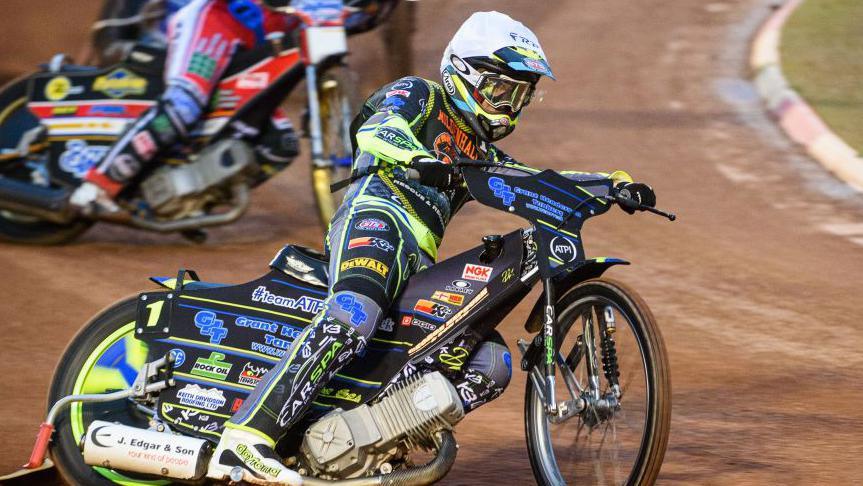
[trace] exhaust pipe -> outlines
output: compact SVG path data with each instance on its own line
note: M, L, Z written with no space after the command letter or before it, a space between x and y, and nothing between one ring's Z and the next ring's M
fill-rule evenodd
M24 215L31 216L59 224L68 224L77 218L77 214L69 205L68 201L71 191L67 189L54 189L16 180L6 177L0 176L0 209L12 211Z
M206 472L211 447L206 440L168 433L162 433L103 421L95 420L89 426L81 444L85 464L121 470L155 475L174 479L193 480L201 479Z

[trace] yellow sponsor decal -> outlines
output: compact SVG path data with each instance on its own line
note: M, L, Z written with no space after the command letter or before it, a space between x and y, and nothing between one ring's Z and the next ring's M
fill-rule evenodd
M45 85L44 93L46 98L51 101L59 101L65 99L70 93L72 85L70 79L64 76L60 76L52 79Z
M77 114L78 106L70 105L68 106L57 106L52 108L52 116L65 116Z
M390 268L385 264L375 259L362 257L361 257L348 260L342 263L340 267L340 271L345 271L354 268L364 268L372 270L382 276L386 276Z
M94 82L92 87L94 91L100 91L114 98L121 98L130 95L140 95L145 93L148 83L146 79L136 75L130 71L122 69L117 69L106 75L98 77Z
M464 296L459 294L441 291L435 291L433 295L432 294L432 299L451 304L458 306L462 305L464 301Z

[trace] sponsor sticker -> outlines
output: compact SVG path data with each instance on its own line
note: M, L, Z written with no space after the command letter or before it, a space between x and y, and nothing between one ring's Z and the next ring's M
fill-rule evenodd
M397 89L393 89L393 90L386 92L386 97L395 96L399 96L408 97L410 96L410 92L405 90Z
M259 366L250 362L246 362L241 372L238 380L239 384L250 386L256 386L264 375L269 369L265 366Z
M538 72L545 74L549 73L549 70L546 64L541 61L536 60L532 59L524 59L524 64L528 67Z
M51 112L52 116L70 116L76 114L78 110L78 106L70 105L65 105L61 106L56 106L52 108ZM93 108L90 108L90 114L92 114Z
M382 320L378 326L378 329L382 331L388 332L392 332L393 330L394 323L393 319L389 318L387 318Z
M114 158L113 162L110 166L108 170L111 177L119 181L125 181L131 178L137 174L141 167L140 163L130 154L120 154Z
M129 95L141 95L145 93L148 83L146 79L135 74L128 70L123 68L119 68L106 75L96 78L92 86L93 90L102 92L113 98L122 98Z
M488 186L493 192L495 197L500 198L504 205L508 206L515 200L515 194L510 186L506 184L502 178L496 177L490 177L488 180Z
M225 380L233 365L224 361L225 355L217 352L212 352L208 358L198 358L192 368L191 374L221 381Z
M174 362L173 368L178 368L185 362L186 356L185 352L181 349L177 348L170 349L170 354L173 356Z
M267 287L262 285L257 287L252 293L251 297L253 301L260 302L290 309L299 310L311 314L318 314L324 305L322 300L307 296L302 296L298 298L294 298L286 297L274 294L268 291Z
M237 88L247 90L261 90L267 87L269 83L269 73L265 72L246 73L240 77L237 82Z
M402 317L400 325L407 327L411 326L413 320L413 316L407 315L406 315Z
M81 178L104 157L109 148L108 146L90 145L83 140L73 139L66 142L65 146L66 150L60 155L58 160L59 166L63 171L70 173L76 177Z
M120 105L95 105L88 108L87 115L94 116L122 116L127 114L127 107Z
M363 219L356 223L355 229L361 230L382 231L387 231L389 228L387 223L379 219L375 218L367 218Z
M70 93L72 84L68 77L60 76L52 79L47 83L44 89L44 94L47 99L51 101L59 101L65 99Z
M452 312L451 308L445 305L428 300L421 299L414 305L414 310L420 313L431 317L440 318L444 318Z
M434 331L437 327L436 325L429 322L414 318L412 321L412 325L420 328L426 331L430 332Z
M472 264L466 264L463 270L462 277L464 279L485 282L489 282L493 268L485 266Z
M182 389L178 391L177 395L181 404L197 408L214 411L219 409L226 403L226 399L222 391L216 388L211 388L205 389L196 384L188 384Z
M432 299L440 301L446 303L458 306L462 305L464 301L464 296L459 294L441 291L435 291L433 295L432 294Z
M363 247L372 247L388 252L393 250L396 248L390 242L381 238L373 237L361 237L349 240L348 249L351 249Z
M151 125L158 139L163 143L168 143L176 137L176 133L167 115L161 114L153 119Z
M140 157L147 159L153 158L158 148L153 138L148 131L142 131L133 137L132 142L133 147Z
M228 330L223 325L223 321L217 318L217 314L211 311L198 311L194 317L194 323L199 329L199 333L203 336L210 337L209 342L212 344L219 344L228 334Z
M361 302L356 301L355 297L349 293L340 293L335 299L336 304L339 305L340 309L348 313L349 312L351 324L355 326L355 327L365 323L368 317Z
M559 236L556 236L551 239L549 250L551 255L555 258L566 263L572 262L577 257L577 249L574 243L567 238Z
M450 74L448 71L443 71L442 78L443 84L448 94L455 95L456 90Z
M474 290L471 287L471 283L465 280L454 280L451 284L445 287L446 290L450 292L455 292L468 295L473 294Z
M239 398L235 398L232 404L231 408L231 412L233 413L237 411L242 405L244 401L243 399Z
M350 259L341 263L340 267L340 271L344 271L355 268L365 268L373 271L384 277L388 274L389 268L386 264L375 259L362 257Z

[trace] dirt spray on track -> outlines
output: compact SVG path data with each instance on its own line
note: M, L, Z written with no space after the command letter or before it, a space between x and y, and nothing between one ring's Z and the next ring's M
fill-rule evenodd
M856 231L863 226L862 198L837 183L797 151L766 120L744 81L747 37L767 11L767 1L585 0L577 2L448 2L445 11L432 1L420 1L417 63L421 75L434 78L444 44L471 10L496 8L523 20L537 31L560 81L543 83L544 101L532 105L504 149L532 165L585 170L623 168L655 186L661 207L677 211L681 220L673 224L655 217L614 214L592 220L585 230L588 254L626 257L635 265L610 272L642 292L654 312L667 340L674 386L672 433L660 482L728 484L845 483L863 476L856 458L861 452L860 366L863 337L856 321L863 256ZM286 241L320 246L305 183L307 171L301 158L288 172L255 194L255 209L237 224L212 232L211 242L198 248L175 238L99 226L78 243L59 248L0 247L0 306L5 340L0 381L4 450L0 457L0 471L11 471L24 460L42 414L48 381L62 349L80 325L100 307L145 287L147 274L170 274L178 267L195 268L207 279L237 283L261 274L273 253ZM524 443L522 420L523 375L518 371L505 396L470 415L459 427L460 456L445 484L526 483L532 480ZM472 206L456 217L443 249L444 257L476 244L482 234L506 232L520 221ZM511 347L521 336L527 305L520 306L501 327ZM355 65L373 58L368 52L352 56ZM374 49L378 42L360 39Z

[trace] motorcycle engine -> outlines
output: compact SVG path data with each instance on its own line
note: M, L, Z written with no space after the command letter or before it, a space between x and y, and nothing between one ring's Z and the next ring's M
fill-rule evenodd
M451 430L464 416L463 406L454 386L439 372L434 372L415 378L410 378L387 393L382 399L370 406L365 404L348 411L337 409L320 419L306 431L301 448L302 462L318 477L342 479L361 476L369 472L378 470L384 463L396 456L404 449L419 446L432 447L431 433L444 429Z
M172 167L164 166L159 168L141 184L142 193L149 206L160 215L179 217L197 209L202 205L219 202L219 194L209 194L212 189L216 189L224 182L229 180L254 163L255 159L253 149L245 142L234 139L227 139L216 143L203 149L192 163Z

